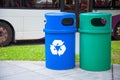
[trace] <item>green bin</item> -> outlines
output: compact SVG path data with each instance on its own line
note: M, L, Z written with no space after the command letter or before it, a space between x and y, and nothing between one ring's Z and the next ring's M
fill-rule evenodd
M111 66L111 31L112 33L111 24L111 14L109 13L100 13L91 12L87 13L81 13L80 16L80 27L78 31L80 32L80 68L85 70L94 71L102 71L109 70Z

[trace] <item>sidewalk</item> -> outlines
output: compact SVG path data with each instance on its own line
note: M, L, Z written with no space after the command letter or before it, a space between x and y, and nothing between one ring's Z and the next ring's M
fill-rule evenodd
M111 70L99 72L96 72L86 71L79 68L79 63L76 63L76 67L74 69L66 70L55 70L47 69L45 66L45 62L37 61L0 61L0 80L120 80L120 65L116 65L118 64L110 65L112 66Z

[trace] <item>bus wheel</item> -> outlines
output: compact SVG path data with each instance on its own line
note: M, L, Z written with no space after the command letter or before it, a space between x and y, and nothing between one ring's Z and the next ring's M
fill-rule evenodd
M9 44L12 40L12 30L8 24L4 22L0 22L0 46L5 46L9 45Z
M114 37L116 40L120 40L120 23L119 21L115 28L114 33Z

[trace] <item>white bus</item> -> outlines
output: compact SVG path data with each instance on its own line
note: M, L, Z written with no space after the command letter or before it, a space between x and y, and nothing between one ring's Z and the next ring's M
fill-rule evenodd
M1 0L0 3L0 46L5 46L9 44L11 42L18 40L26 40L39 39L44 38L44 34L43 30L45 22L44 21L45 19L44 14L48 12L58 12L60 11L59 0Z

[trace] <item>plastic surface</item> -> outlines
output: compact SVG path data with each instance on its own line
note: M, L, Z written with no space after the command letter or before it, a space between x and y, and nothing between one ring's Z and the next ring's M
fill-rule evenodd
M45 45L46 49L45 47L46 51L45 50L46 54L46 67L52 69L58 70L62 70L71 69L75 67L75 39L74 41L75 37L75 34L73 33L67 33L69 34L63 33L56 33L54 34L46 33L45 36L46 34L45 39L45 43L46 47Z
M48 32L52 33L50 32L55 33L53 32L58 33L62 33L60 32L64 33L62 32L68 32L66 33L71 32L75 32L76 31L75 24L75 14L74 13L60 12L53 12L49 13L46 13L45 15L46 19L46 23L44 31L47 32ZM69 24L70 25L65 25L63 24L63 20L67 18L68 19L69 18L73 20L72 24L71 25Z
M87 32L94 33L109 33L113 30L111 28L111 24L110 24L111 22L110 18L111 14L109 13L94 13L91 12L87 13L81 13L80 16L80 26L79 31L81 32L85 32L89 33ZM91 21L94 19L96 19L94 18L101 19L101 21L100 23L98 20L94 20L95 22L93 23L96 23L96 26L94 25L92 25ZM102 25L101 26L98 24L103 23L104 24L104 21L102 19L105 19L105 25ZM99 27L96 27L97 25L97 23Z
M45 32L45 45L46 61L46 67L51 69L58 70L63 70L70 69L75 67L75 34L76 30L75 25L75 14L71 13L61 12L57 12L59 13L46 13L45 15L46 19L47 23L46 21L44 32ZM63 20L67 20L65 19L71 19L74 21L64 21L65 24L63 24Z
M111 31L112 33L111 24L111 14L107 13L83 13L81 14L80 15L80 26L79 30L80 34L80 68L91 71L100 71L109 70L111 65ZM91 20L93 20L94 19L105 19L102 23L101 20L99 20L93 23L96 23L96 25L92 25ZM100 27L99 23L100 25L101 23L106 25L101 25ZM98 23L98 26L97 25Z

